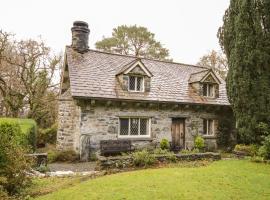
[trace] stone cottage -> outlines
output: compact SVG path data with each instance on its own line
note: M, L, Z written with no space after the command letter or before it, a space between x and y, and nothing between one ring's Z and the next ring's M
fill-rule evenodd
M61 88L59 100L59 125L57 137L57 147L63 150L72 149L82 155L90 150L99 150L101 140L130 140L135 149L151 145L156 146L164 137L170 141L172 148L179 149L186 148L191 149L194 144L194 137L198 134L204 137L208 148L217 148L216 136L219 120L226 114L231 115L231 109L227 97L225 83L215 72L207 68L186 64L149 59L131 56L115 54L89 49L88 44L89 29L87 22L75 21L72 28L72 45L66 47L64 62L61 79Z

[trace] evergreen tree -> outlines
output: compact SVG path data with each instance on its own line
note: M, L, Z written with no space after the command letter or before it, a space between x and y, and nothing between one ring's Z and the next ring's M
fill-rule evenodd
M226 10L223 21L224 21L223 25L219 30L218 35L220 43L228 59L229 70L227 78L227 93L235 115L239 135L242 142L247 143L259 143L262 139L258 124L265 123L269 125L270 119L270 0L231 0L229 8Z
M126 55L131 55L162 60L169 60L169 50L163 47L161 43L155 40L155 34L151 33L147 28L135 25L131 26L122 25L114 28L112 33L112 37L104 38L100 41L96 42L95 46L97 49L105 51L114 53L118 53Z

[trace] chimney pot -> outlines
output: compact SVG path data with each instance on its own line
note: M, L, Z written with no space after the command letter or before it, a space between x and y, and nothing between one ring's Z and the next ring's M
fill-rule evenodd
M86 22L82 21L76 21L74 22L73 23L73 27L71 28L72 34L72 48L80 53L83 53L87 51L89 47L88 46L88 40L90 31Z

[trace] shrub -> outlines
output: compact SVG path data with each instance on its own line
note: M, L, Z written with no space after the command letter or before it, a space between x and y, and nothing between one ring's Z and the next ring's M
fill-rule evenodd
M21 129L20 131L16 131L17 135L15 136L17 142L30 150L35 151L36 147L36 134L37 126L34 120L30 119L26 119L8 118L0 118L0 124L5 123L9 123L16 124L17 128L16 126L17 129Z
M255 162L259 163L264 162L264 161L263 157L259 156L253 156L253 158L252 156L250 160L253 162Z
M257 148L256 145L251 145L237 144L234 149L234 151L239 152L241 152L247 155L248 156L255 156L257 152Z
M57 131L57 124L53 124L50 128L44 129L38 129L37 140L37 145L41 147L41 146L45 146L47 144L54 144L56 143Z
M162 139L160 143L160 148L164 150L167 149L171 148L170 147L169 141L166 139Z
M199 153L201 151L197 148L195 148L190 152L195 153Z
M30 183L30 179L27 175L27 173L30 169L31 163L29 159L25 155L26 151L24 147L20 144L20 140L18 139L21 135L21 130L18 124L13 122L3 122L3 120L0 124L0 177L2 177L0 181L0 189L7 192L7 193L12 195L18 193Z
M172 152L167 152L167 154L164 154L167 156L168 160L172 162L176 162L177 160L177 159L176 155Z
M264 136L264 141L262 143L263 145L259 148L259 152L258 154L266 160L269 160L270 158L270 135L269 135L265 137Z
M79 156L75 151L71 150L67 150L63 151L57 151L55 156L54 158L54 162L74 162L79 160Z
M0 188L0 199L3 200L10 200L11 199L7 193L7 192Z
M159 154L163 155L161 154L166 154L170 152L166 149L157 148L155 149L154 150L154 154L161 155Z
M196 149L202 150L205 146L204 139L200 136L198 136L200 135L196 136L194 143L195 148L198 148Z
M154 155L145 150L143 150L141 151L133 152L131 155L133 160L133 164L136 166L140 166L144 167L146 166L153 165L156 161L155 157L154 156Z
M156 148L154 151L154 154L157 155L164 155L168 157L166 158L170 161L175 162L177 158L176 159L176 155L172 152L171 152L166 149L164 149L164 150L160 148Z

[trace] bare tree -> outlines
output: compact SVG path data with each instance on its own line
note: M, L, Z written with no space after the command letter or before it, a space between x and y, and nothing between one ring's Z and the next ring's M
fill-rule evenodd
M0 47L4 49L2 55L0 51L0 67L1 71L0 78L0 87L4 109L7 116L18 116L21 111L27 114L28 117L34 119L43 126L50 124L55 120L55 111L51 110L52 100L55 107L56 103L56 98L59 81L56 76L62 61L62 56L52 54L51 51L44 43L41 39L37 40L23 40L18 42L9 34L1 32L0 39Z
M217 73L224 79L225 79L227 74L228 68L228 64L226 56L221 52L218 52L214 50L212 50L207 54L200 58L200 60L197 64L197 65L205 67L212 69Z

